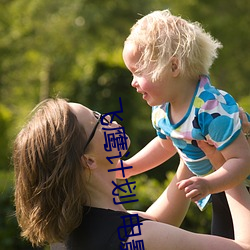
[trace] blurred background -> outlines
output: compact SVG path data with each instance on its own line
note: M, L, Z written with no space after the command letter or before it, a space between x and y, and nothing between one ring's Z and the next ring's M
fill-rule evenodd
M154 10L168 8L176 15L180 15L184 18L202 23L203 27L208 31L224 45L211 70L211 78L214 85L232 94L238 102L246 111L250 112L250 89L249 85L250 73L250 33L249 29L250 21L250 7L249 0L212 0L208 1L196 0L175 1L171 0L139 0L133 1L113 0L0 0L0 249L9 250L33 249L30 244L20 238L20 234L14 214L13 195L13 168L11 162L12 142L31 109L40 101L48 97L58 96L67 98L74 102L79 102L101 112L111 112L119 109L119 96L123 103L122 124L131 138L130 157L156 135L150 121L151 109L147 105L130 85L132 77L124 65L121 55L124 41L128 35L130 28L141 15L145 15ZM135 177L137 187L136 192L139 202L128 204L127 208L144 210L154 201L171 179L178 164L178 157L175 157L161 166L144 174ZM196 206L192 204L182 227L192 231L206 233L210 232L211 212L211 207L207 208L205 212L200 212Z

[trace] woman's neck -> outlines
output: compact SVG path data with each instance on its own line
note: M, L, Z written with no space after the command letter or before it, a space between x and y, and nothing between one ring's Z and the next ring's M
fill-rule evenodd
M112 193L116 186L112 183L116 183L115 172L116 171L110 172L107 171L108 168L102 167L98 167L89 171L91 171L91 172L87 174L86 178L87 182L86 185L87 189L90 199L86 205L94 207L96 207L115 210L120 211L126 211L122 204L115 205L113 199L115 199L117 203L118 201L119 203L119 196L113 196ZM115 193L117 193L117 190L115 190Z

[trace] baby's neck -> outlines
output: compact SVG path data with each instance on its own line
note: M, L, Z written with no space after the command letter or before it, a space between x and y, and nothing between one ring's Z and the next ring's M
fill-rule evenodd
M171 120L172 124L175 124L182 120L185 115L187 112L191 104L192 100L194 96L197 85L198 80L191 80L187 81L183 81L182 88L182 90L178 92L178 94L174 100L170 102L169 116Z

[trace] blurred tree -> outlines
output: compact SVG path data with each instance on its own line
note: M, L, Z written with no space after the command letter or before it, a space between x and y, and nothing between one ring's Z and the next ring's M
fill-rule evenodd
M231 0L227 1L219 1L213 0L209 1L193 0L193 5L189 7L189 17L194 21L198 21L204 25L202 26L223 44L223 47L219 53L219 56L211 70L211 74L214 81L214 85L228 92L232 95L239 101L242 96L250 96L250 88L248 82L250 75L249 67L250 61L249 42L250 44L250 33L248 27L250 23L250 6L248 0L234 1Z
M40 100L57 94L88 105L89 95L94 84L97 65L100 61L108 65L121 67L126 73L121 57L121 48L131 26L139 16L138 12L143 15L155 9L170 8L174 14L180 14L184 17L199 21L216 37L223 42L225 48L222 51L211 72L216 85L229 91L238 99L243 95L249 95L249 88L246 80L249 73L247 63L250 59L245 56L249 41L249 33L247 27L249 21L248 8L244 0L236 2L231 0L227 2L226 7L222 6L223 2L214 1L206 2L195 0L188 0L183 2L156 0L158 1L134 1L129 3L110 0L103 1L77 0L72 1L66 0L59 1L37 0L32 2L25 0L1 1L0 46L1 59L0 66L0 100L14 112L15 117L21 117ZM149 108L140 101L141 112L148 117ZM121 81L127 81L129 77L118 79L118 71L116 77L120 86ZM240 22L235 22L237 14L241 14ZM131 101L126 103L128 109L130 105ZM244 39L237 39L244 36ZM116 91L112 89L112 94ZM139 98L133 100L139 101Z
M239 101L239 105L246 111L250 112L250 95L242 97Z
M59 95L84 104L102 112L109 112L119 109L119 97L121 97L124 111L121 124L125 127L132 140L131 155L144 146L155 134L150 121L151 110L130 86L131 76L123 64L121 54L124 41L128 34L130 28L140 16L148 13L153 10L169 8L175 14L191 20L201 22L204 28L223 43L224 47L221 51L211 70L211 76L215 85L231 93L247 111L250 111L249 101L250 91L248 80L250 73L248 66L250 62L249 51L250 33L248 27L250 21L248 0L207 1L195 0L178 1L162 0L139 0L135 1L101 0L32 0L0 0L0 144L1 148L0 159L0 169L8 169L10 150L10 143L29 111L41 100L49 96ZM177 168L178 156L160 167L148 172L147 177L139 182L140 187L146 191L140 191L143 197L150 196L153 192L157 193L165 179L166 171ZM201 218L197 216L197 212L192 205L187 218L187 227L204 231L208 231L208 225L203 226L207 229L201 229L200 225L205 225L209 220L209 212ZM143 208L144 198L138 208Z
M12 114L10 110L7 107L0 103L0 147L1 148L0 153L0 167L7 169L10 167L9 161L10 155L9 156L10 150L10 148L8 143L10 135L8 134L10 133L9 128L11 126Z

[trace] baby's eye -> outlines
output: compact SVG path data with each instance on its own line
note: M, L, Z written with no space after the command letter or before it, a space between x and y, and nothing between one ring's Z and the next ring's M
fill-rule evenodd
M138 77L142 76L142 72L141 71L137 71L133 73L133 75Z

